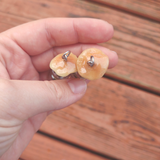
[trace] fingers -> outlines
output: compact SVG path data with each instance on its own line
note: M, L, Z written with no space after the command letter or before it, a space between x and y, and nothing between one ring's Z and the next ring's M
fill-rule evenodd
M0 107L5 107L1 110L6 110L6 113L10 116L16 117L18 119L24 120L28 118L43 112L46 112L63 108L75 102L81 98L84 94L86 90L87 86L87 84L85 80L71 80L63 81L65 80L53 81L12 81L0 80L0 85L1 93L0 100L1 104Z
M69 50L78 57L81 52L88 48L97 48L103 51L109 58L109 68L113 68L117 63L118 61L118 57L116 53L104 47L94 44L76 44L74 45L67 46L61 47L56 47L51 49L47 51L42 54L32 57L32 62L34 66L38 72L43 72L49 70L49 64L52 59L53 58L58 54L66 52L68 50Z
M2 34L6 35L11 38L25 51L30 55L37 55L44 52L48 50L54 46L58 46L69 45L79 43L100 43L108 41L113 35L113 26L108 23L104 21L96 19L84 18L80 18L76 19L72 18L51 18L49 19L45 19L32 22L16 27L5 32Z

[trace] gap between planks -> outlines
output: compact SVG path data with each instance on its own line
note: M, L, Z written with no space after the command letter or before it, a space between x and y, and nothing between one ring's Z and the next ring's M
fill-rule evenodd
M97 156L111 160L122 160L120 159L119 159L109 156L102 154L98 152L92 151L92 150L81 146L73 143L69 141L63 139L49 134L47 133L42 132L44 131L38 131L37 133L50 138L60 142L64 143L68 145L76 148L82 150L86 151Z
M150 86L146 84L143 84L137 81L132 80L125 78L124 77L119 75L119 76L113 73L107 73L104 75L104 79L105 78L112 80L116 82L120 82L119 83L127 85L138 89L143 91L148 92L152 94L154 94L160 96L160 90L154 87Z
M36 133L33 137L32 141L29 144L25 150L21 155L19 159L20 160L53 160L51 159L57 160L68 159L73 160L77 159L78 160L110 160L112 159L105 158L95 154L88 152L88 151L77 148L71 145L69 145L63 142L48 136L38 133Z
M109 8L117 10L121 12L129 14L134 16L148 20L155 22L160 23L160 19L159 19L155 17L151 16L138 12L137 12L133 10L131 10L127 8L122 6L118 6L112 3L112 2L110 3L102 1L96 0L81 0L83 1L87 1L91 3L95 3L95 4L109 7Z

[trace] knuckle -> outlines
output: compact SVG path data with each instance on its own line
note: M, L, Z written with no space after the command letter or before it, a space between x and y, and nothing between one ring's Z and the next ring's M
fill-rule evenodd
M50 18L48 18L44 20L44 26L45 28L47 41L49 42L50 46L52 46L56 45L56 41L51 31L50 24L49 26L50 22Z

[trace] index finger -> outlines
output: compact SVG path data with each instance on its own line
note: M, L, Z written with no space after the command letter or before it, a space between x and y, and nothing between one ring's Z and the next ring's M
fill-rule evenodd
M48 18L50 19L45 19L27 23L9 30L1 34L6 35L16 42L21 48L31 56L40 54L47 50L53 48L51 47L69 45L79 43L102 43L108 41L113 35L113 29L112 25L111 25L105 21L96 19L86 18Z

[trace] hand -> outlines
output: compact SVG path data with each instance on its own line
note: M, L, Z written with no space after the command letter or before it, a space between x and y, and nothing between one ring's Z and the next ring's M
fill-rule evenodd
M98 46L97 43L107 42L113 36L113 27L105 21L93 19L75 19L51 18L28 23L11 29L0 34L0 156L0 160L17 160L36 132L48 114L55 110L66 107L80 99L85 93L87 86L86 80L72 80L50 81L50 76L49 61L55 56L60 53L63 53L70 49L77 56L85 49L93 47L101 49L106 54L109 56L110 62L109 69L115 66L118 59L117 54L103 47Z

